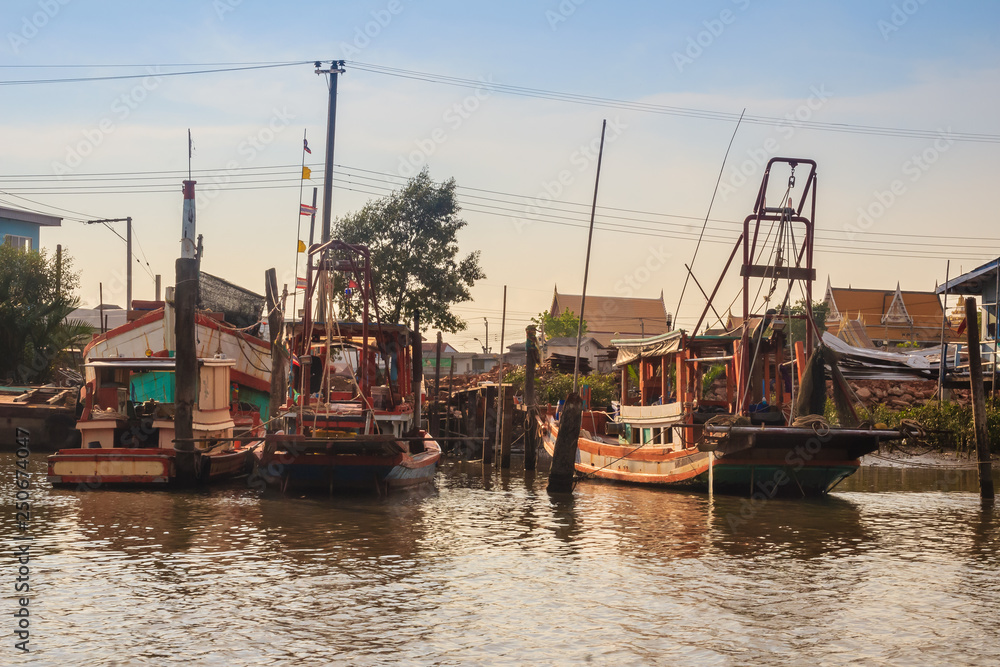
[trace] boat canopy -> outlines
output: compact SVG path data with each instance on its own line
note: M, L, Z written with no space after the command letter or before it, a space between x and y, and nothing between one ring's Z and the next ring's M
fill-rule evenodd
M621 367L633 362L641 358L653 358L660 357L679 351L683 334L683 330L676 330L655 337L634 339L615 339L610 342L618 349L615 365Z
M86 363L84 367L99 369L127 369L149 371L171 371L175 369L176 358L150 357L152 358L108 358L96 359ZM236 362L232 359L220 358L198 358L198 366L234 366Z

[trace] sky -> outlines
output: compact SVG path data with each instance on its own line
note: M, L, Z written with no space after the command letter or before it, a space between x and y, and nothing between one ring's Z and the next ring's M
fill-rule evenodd
M818 162L815 261L819 299L828 279L837 287L927 290L1000 255L993 191L1000 147L1000 3L928 0L637 2L562 0L487 2L376 0L370 2L211 0L146 3L82 0L7 0L0 11L0 204L64 216L62 227L42 229L42 248L62 245L80 273L82 303L125 302L125 224L87 225L81 221L132 216L134 237L133 299L153 299L156 273L170 286L180 246L181 181L188 175L187 130L195 144L190 166L198 189L198 232L204 235L203 270L263 294L264 271L276 267L279 284L294 285L297 238L308 238L308 221L297 209L322 182L328 90L312 61L346 60L339 82L332 216L342 216L393 190L425 165L436 182L454 177L467 226L458 234L461 255L479 250L486 278L472 288L473 300L455 307L469 327L444 339L460 350L478 350L489 322L489 347L499 351L504 287L507 291L505 346L522 339L526 323L551 304L553 290L581 293L601 125L608 121L587 294L660 297L681 327L693 327L706 301L691 284L680 299L687 263L706 291L714 286L753 204L766 160L777 155ZM723 281L718 302L724 308L738 293L735 272ZM301 189L302 137L314 151L305 159L314 176Z

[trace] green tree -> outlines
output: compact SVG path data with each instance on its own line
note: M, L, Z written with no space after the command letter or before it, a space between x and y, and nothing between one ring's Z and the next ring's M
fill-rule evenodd
M580 320L572 311L566 310L558 317L552 316L547 309L539 314L537 318L532 318L531 321L543 331L546 340L550 340L554 338L567 337L575 338L577 336ZM584 319L582 332L587 333L587 324Z
M812 306L813 318L820 336L826 330L825 323L829 310L829 305L824 302L814 302ZM800 340L805 340L807 323L805 319L791 319L789 323L789 338L792 344ZM795 305L790 308L791 315L805 315L807 308L807 301L801 298Z
M335 221L333 236L349 243L365 245L370 249L373 279L378 304L385 322L398 324L411 321L415 311L420 310L421 325L453 333L466 328L466 323L450 310L451 306L472 299L469 290L477 280L486 278L479 264L479 250L460 258L457 233L468 224L458 216L459 208L456 199L454 178L435 185L425 168L402 188L367 204L359 211ZM341 307L350 313L350 307L339 288Z
M25 383L44 382L48 380L61 352L90 335L90 328L78 321L66 322L66 316L79 305L73 293L78 284L78 275L71 270L72 260L64 253L61 267L57 266L56 257L49 257L45 251L23 251L7 246L0 246L0 378Z

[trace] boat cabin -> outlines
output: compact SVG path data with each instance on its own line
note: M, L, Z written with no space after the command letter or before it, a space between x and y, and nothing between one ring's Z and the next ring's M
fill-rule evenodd
M716 416L748 413L752 423L784 424L791 401L792 366L786 362L786 341L781 318L770 317L749 324L747 337L735 334L690 336L681 330L644 339L619 339L612 342L618 350L616 366L621 371L621 391L618 426L620 440L633 444L652 443L689 447L696 444L701 435L701 425ZM737 371L744 355L749 359L750 381L741 386Z
M86 384L84 410L77 424L84 448L174 448L175 359L171 358L144 358L136 359L112 358L94 360L85 365ZM198 359L199 372L197 401L193 408L193 427L195 438L206 442L195 443L198 448L208 447L210 438L231 438L235 424L232 417L230 374L234 359Z

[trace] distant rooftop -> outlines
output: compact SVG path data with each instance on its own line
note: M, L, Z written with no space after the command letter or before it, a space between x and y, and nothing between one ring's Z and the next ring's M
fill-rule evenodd
M36 224L40 226L61 226L62 218L34 212L0 206L0 218L11 220Z

